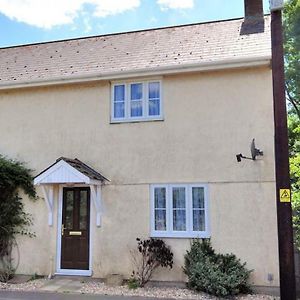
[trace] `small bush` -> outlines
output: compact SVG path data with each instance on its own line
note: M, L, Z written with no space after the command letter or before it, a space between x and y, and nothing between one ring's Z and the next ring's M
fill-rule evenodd
M131 251L132 258L135 270L133 272L132 277L135 278L139 286L143 287L151 278L154 271L159 267L172 268L173 264L173 254L170 249L165 243L165 242L159 239L155 239L151 238L146 240L142 240L137 238L138 245L137 246L137 251Z
M127 281L127 285L129 289L137 289L139 287L139 283L136 278L134 278L133 274L130 279Z
M187 252L184 258L184 271L188 278L188 287L194 290L208 293L220 297L242 293L247 293L252 292L248 283L249 276L252 271L247 270L244 263L242 264L239 259L238 260L234 254L216 254L211 245L209 240L194 240L191 245L191 250Z
M36 273L32 274L29 280L32 281L43 278L45 277L42 275L40 275Z

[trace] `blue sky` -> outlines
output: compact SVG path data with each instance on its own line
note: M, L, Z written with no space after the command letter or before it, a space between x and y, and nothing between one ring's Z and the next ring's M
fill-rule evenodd
M0 47L64 39L103 34L136 30L140 29L161 27L174 25L242 17L244 13L244 0L123 0L0 0ZM265 14L269 12L268 0L264 0L264 6Z

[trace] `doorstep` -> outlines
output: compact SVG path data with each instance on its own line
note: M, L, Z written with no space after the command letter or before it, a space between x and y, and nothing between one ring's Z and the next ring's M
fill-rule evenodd
M46 281L46 282L39 290L41 291L69 293L76 293L80 292L80 290L85 282L89 281L89 278L81 276L58 276L56 275L55 277L51 279Z

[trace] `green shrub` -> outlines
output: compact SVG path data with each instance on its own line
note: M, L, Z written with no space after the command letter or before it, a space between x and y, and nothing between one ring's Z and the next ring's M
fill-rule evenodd
M42 275L40 275L36 273L35 273L32 275L31 276L29 280L30 281L34 281L35 280L44 278L44 276Z
M127 285L129 289L137 289L139 287L139 283L137 279L133 277L133 274L129 280L128 278Z
M188 287L194 290L208 293L220 297L242 293L249 293L251 290L248 281L251 271L247 270L245 266L247 264L242 264L239 259L238 260L234 254L216 254L211 245L209 240L194 240L191 245L191 249L186 254L184 258L184 271L188 278Z

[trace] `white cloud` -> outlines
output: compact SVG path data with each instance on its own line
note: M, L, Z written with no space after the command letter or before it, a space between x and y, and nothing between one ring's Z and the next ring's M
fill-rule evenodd
M140 0L90 0L88 1L94 4L95 4L96 9L95 10L94 15L98 17L104 17L108 15L111 15L121 13L127 10L132 9L139 7L140 3Z
M173 9L189 9L194 7L194 0L157 0L157 2L161 7L162 10Z
M89 17L85 17L84 19L83 17L84 31L85 33L89 33L92 29L92 25L91 25Z
M110 15L118 14L131 9L137 8L140 4L140 0L0 0L0 12L9 18L21 22L37 27L49 29L54 26L58 25L71 24L80 12L84 11L84 4L94 5L94 16L99 17L104 17Z

